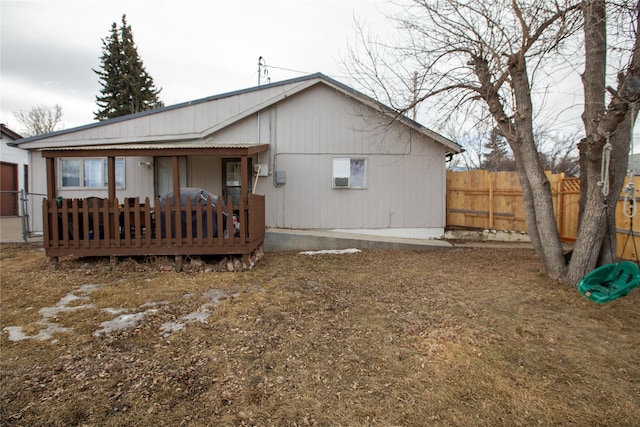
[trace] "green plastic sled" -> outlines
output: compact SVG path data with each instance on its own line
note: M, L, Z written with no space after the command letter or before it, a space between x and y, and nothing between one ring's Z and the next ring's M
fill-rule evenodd
M640 269L636 263L628 261L620 261L622 262L611 264L607 264L597 268L585 276L578 284L578 289L581 294L592 301L599 303L605 303L627 295L631 290L640 285Z

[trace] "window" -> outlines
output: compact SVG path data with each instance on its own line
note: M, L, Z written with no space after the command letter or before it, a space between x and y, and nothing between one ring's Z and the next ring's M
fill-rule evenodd
M108 160L105 158L88 158L84 159L60 159L61 181L61 187L66 188L105 188L108 184ZM124 188L125 183L124 170L124 158L115 158L116 188Z
M68 160L65 159L61 160L62 180L62 187L80 187L80 170L81 160Z
M172 157L154 157L155 173L155 187L157 196L161 196L169 193L173 191L173 172ZM184 156L178 156L179 163L178 167L180 176L179 181L181 187L187 187L187 158Z
M333 158L333 175L332 184L333 188L362 189L366 188L366 160L362 158Z

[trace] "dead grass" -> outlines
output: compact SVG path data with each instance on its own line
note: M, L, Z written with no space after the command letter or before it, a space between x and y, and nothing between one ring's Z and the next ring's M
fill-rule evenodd
M203 265L179 274L158 268L169 261L124 260L114 271L102 260L64 260L52 272L41 249L3 246L1 257L1 328L21 326L31 336L43 328L41 308L54 307L68 294L87 297L65 305L78 309L57 312L49 321L74 330L53 334L53 339L10 341L3 330L1 340L1 424L6 425L96 426L147 425L264 425L421 426L425 425L522 426L537 425L640 426L640 366L638 360L640 337L640 290L602 307L586 300L575 291L547 280L532 251L524 249L468 248L419 252L368 250L358 254L310 256L269 253L256 269L240 273L203 272ZM95 336L102 323L118 316L107 308L127 313L147 313L135 327ZM163 323L210 310L205 322L193 321L174 333L162 334ZM209 305L211 289L223 296L218 305ZM102 285L85 295L78 290L87 284Z

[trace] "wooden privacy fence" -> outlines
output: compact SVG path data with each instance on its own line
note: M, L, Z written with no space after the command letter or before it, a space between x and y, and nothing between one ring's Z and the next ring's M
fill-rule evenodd
M447 171L447 210L446 220L448 227L476 228L527 232L524 214L522 191L516 172L491 172L483 170L458 172ZM577 238L580 186L580 178L567 178L562 174L546 173L551 185L556 221L561 238L564 242L573 242ZM625 216L624 193L621 193L616 209L617 246L618 256L627 259L636 259L633 241L640 247L640 215L633 224L633 239L629 239L623 255L622 250L629 234L630 219ZM634 185L640 189L640 177L634 177ZM629 182L626 177L625 185Z

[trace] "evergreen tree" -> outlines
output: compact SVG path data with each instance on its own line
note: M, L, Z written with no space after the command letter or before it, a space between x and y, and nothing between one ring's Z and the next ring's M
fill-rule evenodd
M156 87L152 78L147 72L139 55L133 37L131 26L126 23L126 15L122 15L122 26L118 28L115 21L112 25L110 34L102 41L101 70L93 70L99 77L101 86L100 95L96 96L96 102L99 108L94 117L100 121L159 107L164 105L159 99L159 94L161 90Z
M508 148L507 143L497 128L493 128L491 132L488 140L484 147L486 151L483 154L483 160L481 164L481 168L491 171L511 171L515 170L515 162Z

